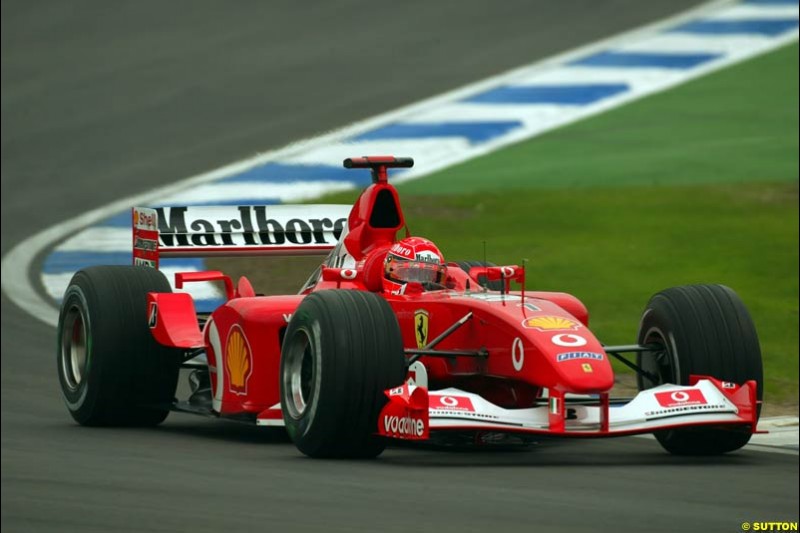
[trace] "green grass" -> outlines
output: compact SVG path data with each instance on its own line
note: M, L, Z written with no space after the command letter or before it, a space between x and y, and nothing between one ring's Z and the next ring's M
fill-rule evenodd
M621 184L642 186L707 183L797 181L798 174L798 48L796 44L761 57L559 130L451 168L401 187L404 192L419 194L457 194L479 190L492 191L499 188L529 188L602 187Z
M640 314L650 295L664 288L689 283L723 283L735 289L747 304L757 325L764 357L767 402L798 403L798 46L794 45L594 118L399 187L411 232L436 240L448 260L481 259L485 240L489 259L497 263L515 263L528 258L528 289L566 291L581 298L590 310L592 329L604 343L634 343ZM356 192L326 197L324 201L347 203L355 199Z

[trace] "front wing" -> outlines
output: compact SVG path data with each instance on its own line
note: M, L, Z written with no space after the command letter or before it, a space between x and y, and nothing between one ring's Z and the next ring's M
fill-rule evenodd
M541 399L544 405L525 409L505 409L489 402L476 394L453 388L430 391L411 382L385 392L390 399L379 416L378 433L387 437L408 440L428 440L433 432L480 431L568 437L608 437L650 433L660 430L697 426L738 426L747 431L756 433L757 413L756 381L749 381L741 385L719 381L709 376L691 376L689 386L667 384L643 391L623 405L612 405L607 393L590 399L594 405L582 405L578 399L551 392L549 397Z

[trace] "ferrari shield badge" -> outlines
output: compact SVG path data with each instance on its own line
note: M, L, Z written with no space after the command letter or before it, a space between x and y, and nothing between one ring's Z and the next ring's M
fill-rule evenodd
M427 345L428 341L429 317L429 313L425 310L421 309L415 311L414 318L415 330L415 334L418 348L421 349Z

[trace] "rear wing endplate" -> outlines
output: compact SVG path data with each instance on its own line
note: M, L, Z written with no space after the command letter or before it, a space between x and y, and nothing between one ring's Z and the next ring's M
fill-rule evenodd
M133 207L133 264L157 268L160 258L179 257L233 256L275 255L279 256L324 255L334 248L345 229L351 205L271 205L267 206L202 206L149 208Z

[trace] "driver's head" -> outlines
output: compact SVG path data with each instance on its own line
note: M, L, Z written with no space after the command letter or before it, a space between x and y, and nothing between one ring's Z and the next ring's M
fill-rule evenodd
M410 282L421 283L424 288L442 288L446 277L446 267L443 256L435 244L425 238L417 237L408 237L399 241L392 246L387 254L384 264L384 292L402 292L405 285Z

